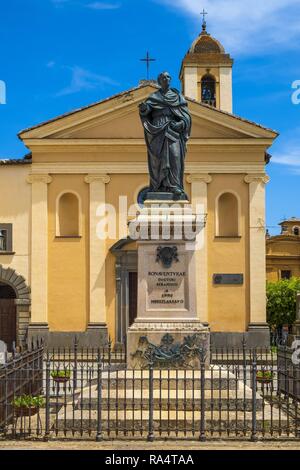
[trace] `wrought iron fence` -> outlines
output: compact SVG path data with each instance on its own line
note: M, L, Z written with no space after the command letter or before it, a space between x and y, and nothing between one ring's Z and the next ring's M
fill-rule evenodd
M300 395L289 393L281 386L282 374L286 372L284 365L277 361L276 350L250 350L242 347L242 351L211 350L211 362L209 367L202 361L198 369L155 369L150 366L145 369L126 369L126 356L124 350L113 351L110 343L104 348L98 349L74 348L45 352L43 362L38 348L30 353L31 360L26 363L24 352L22 375L29 378L30 387L18 389L16 375L4 373L0 368L0 394L1 437L6 438L42 438L46 440L53 438L106 439L136 438L141 439L198 439L202 441L212 438L255 439L279 438L300 439ZM21 405L16 398L25 394L38 395L42 400L27 406ZM288 379L293 386L293 390L299 390L299 375L291 375ZM10 409L10 414L3 411Z
M29 396L39 396L43 390L43 346L41 343L23 353L17 353L14 351L9 361L4 365L0 367L0 432L6 432L7 423L11 422L15 414L23 411L23 415L26 411L21 407L16 411L13 404L17 397Z

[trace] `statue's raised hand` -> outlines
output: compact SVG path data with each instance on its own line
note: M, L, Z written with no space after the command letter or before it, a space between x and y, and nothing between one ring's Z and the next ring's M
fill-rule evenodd
M141 113L145 113L146 112L148 108L146 103L143 102L139 104L139 110Z
M175 131L179 132L184 130L185 125L183 121L175 122L177 121L171 121L170 125L171 129L173 129Z

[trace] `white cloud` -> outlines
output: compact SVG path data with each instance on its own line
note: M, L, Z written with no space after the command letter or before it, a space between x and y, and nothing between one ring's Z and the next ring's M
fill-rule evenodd
M120 8L120 4L116 3L109 3L96 1L86 5L86 7L91 9L98 10L109 10L116 9Z
M282 137L286 143L283 143L279 148L279 150L274 151L273 156L271 162L275 164L287 166L293 174L300 174L300 128L296 128L288 132Z
M273 156L272 161L274 163L285 165L298 168L300 172L300 143L297 149L292 147L290 149L286 149L287 153L277 153L277 154Z
M85 91L96 89L103 89L106 85L113 86L117 86L118 83L106 76L96 74L77 66L68 68L72 71L71 83L56 94L56 96L63 96Z
M69 2L70 4L70 0L51 0L54 5L56 6L60 6L64 4Z
M49 61L46 65L47 68L54 68L56 64L55 61L51 60L53 61Z
M53 4L57 7L58 7L62 6L66 4L78 6L87 8L95 10L112 10L120 8L121 4L119 3L111 2L99 1L79 0L51 0Z
M192 16L197 23L197 29L192 32L193 37L201 28L201 18L200 13L203 7L208 13L207 21L208 25L208 30L222 42L227 50L234 54L246 54L276 52L280 49L286 49L299 48L300 30L299 26L300 12L300 0L203 0L199 3L199 0L152 0L158 3L182 10L186 14Z

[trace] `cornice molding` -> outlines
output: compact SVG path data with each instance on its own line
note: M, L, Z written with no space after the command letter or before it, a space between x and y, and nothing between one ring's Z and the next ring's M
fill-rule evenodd
M86 176L85 175L84 181L88 184L94 183L95 182L99 182L99 181L105 184L107 184L109 183L111 179L109 175L105 174L90 174Z
M148 165L146 159L145 161L125 162L112 161L92 162L64 162L42 163L33 163L31 169L33 174L83 174L87 175L126 174L143 174L148 175ZM255 163L225 162L215 163L211 162L187 162L185 166L185 171L186 175L211 175L215 173L230 174L252 175L263 174L265 163Z
M26 181L30 184L39 183L50 184L52 181L52 177L48 174L39 174L35 173L37 174L29 174L26 179Z
M85 148L90 147L101 148L107 146L114 146L112 147L121 146L139 146L146 147L145 142L143 138L133 138L129 139L115 138L99 139L87 138L83 139L65 138L25 138L24 141L25 145L30 148L35 147L41 148L45 147L53 149L59 146L61 152L61 146L68 147L72 146ZM241 147L250 146L260 146L264 147L272 145L273 139L253 137L255 138L191 138L188 143L188 147L201 146L243 146Z
M250 184L254 182L258 183L262 183L266 184L270 181L270 177L268 175L264 174L249 174L245 176L244 181L248 184Z
M189 174L191 175L187 175L186 180L188 183L199 182L203 182L207 184L211 183L212 182L212 178L211 175L207 174Z

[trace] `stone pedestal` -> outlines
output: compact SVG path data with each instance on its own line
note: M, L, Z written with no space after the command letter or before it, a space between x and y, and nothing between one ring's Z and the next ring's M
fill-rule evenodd
M187 201L182 201L178 204L155 201L154 205L152 201L145 203L145 208L138 216L134 223L135 229L139 229L140 237L137 243L138 247L138 310L137 317L133 325L128 329L127 344L127 356L128 366L132 368L147 368L151 362L154 367L164 368L169 367L176 368L195 368L199 367L201 357L208 360L209 344L209 333L208 328L203 326L198 318L196 306L195 241L192 236L199 230L203 229L203 221L197 221Z

